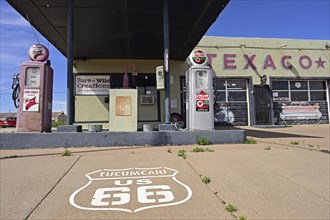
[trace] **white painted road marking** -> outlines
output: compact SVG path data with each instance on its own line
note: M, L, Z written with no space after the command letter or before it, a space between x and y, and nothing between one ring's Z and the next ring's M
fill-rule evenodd
M84 186L75 191L70 197L69 201L71 205L79 209L85 210L96 211L108 210L111 211L122 211L132 213L134 213L148 209L153 208L172 206L182 204L189 200L192 196L192 191L188 186L176 179L177 170L165 167L157 167L155 168L138 168L116 169L105 169L92 172L85 175L90 181Z

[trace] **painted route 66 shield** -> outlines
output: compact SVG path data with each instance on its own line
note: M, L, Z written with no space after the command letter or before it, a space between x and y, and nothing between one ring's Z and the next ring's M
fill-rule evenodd
M177 170L165 167L158 167L156 168L138 168L116 169L103 169L92 172L85 175L89 180L87 184L75 191L70 197L70 204L79 209L96 211L101 210L122 211L131 213L135 213L146 209L170 206L178 205L184 203L190 199L192 195L192 191L188 186L181 182L176 178Z

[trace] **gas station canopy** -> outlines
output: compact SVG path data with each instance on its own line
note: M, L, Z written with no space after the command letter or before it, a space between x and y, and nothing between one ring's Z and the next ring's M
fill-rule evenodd
M163 59L163 0L74 0L74 23L73 27L74 43L74 59ZM169 17L170 55L171 60L185 60L189 54L219 15L230 0L169 0ZM22 16L29 19L32 25L50 41L62 54L67 55L67 0L7 0Z

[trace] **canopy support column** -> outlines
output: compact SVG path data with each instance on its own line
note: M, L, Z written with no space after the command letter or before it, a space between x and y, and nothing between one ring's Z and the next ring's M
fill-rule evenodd
M74 7L74 0L67 0L67 52L67 121L69 125L72 125L74 121L74 104L73 85L73 60L74 56L73 51L73 27Z
M164 0L163 11L163 25L164 45L164 63L165 83L165 124L170 124L171 122L171 115L170 96L170 66L169 59L170 61L169 54L170 56L169 43L169 29L168 8L168 0Z

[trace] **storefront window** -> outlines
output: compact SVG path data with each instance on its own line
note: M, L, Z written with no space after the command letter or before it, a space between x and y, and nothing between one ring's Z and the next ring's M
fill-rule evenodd
M279 80L279 81L272 81L273 99L275 101L283 102L298 101L326 101L326 85L325 81L316 80L312 80L308 81L309 80L302 81L304 80L296 81L284 81Z
M287 91L273 91L273 99L276 101L289 101L289 92Z
M324 91L311 91L310 96L310 100L313 101L322 101L326 100L326 92Z
M214 85L217 90L226 90L226 84L225 80L218 80L214 82Z
M133 75L130 73L128 73L129 84L129 88L144 87L156 87L156 78L155 74L146 74L140 73L137 75ZM110 76L110 88L123 88L123 80L124 74L122 73L111 73Z
M290 81L290 89L293 90L307 90L308 88L307 81Z
M215 79L214 82L214 86L217 91L216 97L216 101L219 102L245 102L247 101L246 92L246 80L244 79L233 79L227 80L219 79Z
M157 87L138 87L138 94L141 95L157 95Z
M326 86L325 81L310 81L309 83L311 91L312 90L326 90Z
M237 91L233 92L228 92L228 99L229 103L231 101L246 101L246 93L245 91L241 92L236 92Z
M225 102L226 100L226 92L217 92L216 99L217 102Z
M289 89L288 85L288 81L273 81L272 86L274 91L275 90L287 90Z
M292 91L291 94L291 101L308 101L308 92L306 91L300 92Z
M227 89L230 90L246 90L246 80L227 80Z

